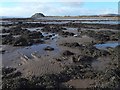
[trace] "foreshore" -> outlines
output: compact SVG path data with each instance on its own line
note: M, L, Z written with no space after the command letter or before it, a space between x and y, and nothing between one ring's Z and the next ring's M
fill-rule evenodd
M120 45L118 44L113 47L110 43L118 43L120 34L119 29L119 24L89 23L83 23L85 18L89 22L94 22L93 18L94 19L101 22L105 20L110 21L117 21L117 17L97 17L76 17L72 18L68 17L63 17L67 20L62 20L58 17L61 20L54 20L42 19L35 20L37 19L3 19L2 32L1 37L2 35L2 42L1 49L0 53L2 54L3 72L3 85L5 89L7 87L5 86L13 80L14 84L18 81L19 85L23 85L19 81L23 79L20 78L24 78L25 85L24 87L43 88L118 88L117 86L119 83L119 75L116 74L119 73L119 60L118 62ZM94 46L98 44L107 44L107 46L102 48ZM18 88L15 86L10 84L9 88ZM82 20L75 20L79 18ZM93 19L91 20L88 19Z

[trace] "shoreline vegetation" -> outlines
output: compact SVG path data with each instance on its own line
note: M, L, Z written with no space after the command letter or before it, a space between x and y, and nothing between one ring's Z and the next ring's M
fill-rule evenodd
M0 21L2 26L0 30L0 34L2 38L1 40L2 44L0 47L0 52L2 55L2 60L3 64L2 71L2 90L10 90L33 89L39 89L37 88L46 89L63 89L70 88L74 90L81 88L101 90L106 88L110 89L119 90L120 86L120 75L119 60L120 50L119 39L120 35L119 28L119 24L105 24L81 23L87 21L92 22L97 21L101 22L102 21L117 21L119 17L115 16L79 16L75 17L67 16L62 17L60 16L50 16L48 20L46 16L41 18L43 19L23 18L5 18ZM104 48L97 48L96 45L99 44L104 44L110 43L118 43L116 47L109 46ZM52 19L56 17L58 19ZM34 15L38 17L38 15Z

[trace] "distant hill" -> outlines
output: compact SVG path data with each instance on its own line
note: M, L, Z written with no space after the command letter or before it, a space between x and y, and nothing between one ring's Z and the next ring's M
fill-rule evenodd
M0 19L4 19L15 18L31 18L35 19L36 18L37 19L38 17L38 19L42 17L64 17L62 16L46 16L42 13L36 13L30 17L24 16L0 16ZM120 16L120 14L101 14L99 15L87 15L73 16L63 16L66 17L100 17L98 16L103 17L115 17Z
M120 16L120 14L105 14L103 15L99 15L102 16Z
M26 18L28 17L24 17L20 16L22 17L18 16L0 16L0 19L5 19L16 18Z
M33 18L38 18L45 17L45 15L41 13L35 13L35 14L30 17Z
M16 17L6 16L0 16L0 18L4 19L5 18L14 18Z

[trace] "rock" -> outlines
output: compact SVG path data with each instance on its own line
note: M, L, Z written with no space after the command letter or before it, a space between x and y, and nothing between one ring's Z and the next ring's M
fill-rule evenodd
M44 26L44 28L40 29L44 32L50 32L55 33L59 33L64 29L60 26Z
M44 50L49 51L53 51L55 49L49 46L48 45L45 49L44 47Z
M47 36L44 36L44 40L47 40L51 38Z
M44 40L36 39L33 40L35 44L40 43L44 43Z
M48 37L52 37L52 35L48 35Z
M64 46L76 48L77 47L82 47L82 45L78 44L80 43L75 42L71 43L66 43L60 44Z
M72 63L76 63L76 59L73 55L73 57L70 58L72 59L70 59Z
M55 60L57 61L62 61L62 60L58 58L58 59Z
M4 54L6 51L7 50L0 50L0 53Z
M67 50L63 52L64 57L65 56L70 56L75 54Z
M21 66L22 64L23 63L19 63L18 66Z
M47 40L51 38L52 36L53 35L48 35L43 37L45 38L43 39Z
M3 77L4 78L5 78L9 79L18 77L22 75L22 73L18 71L11 73Z
M4 45L5 44L9 45L13 43L14 39L15 38L11 35L7 35L6 37L2 37L2 44Z
M15 68L7 67L3 67L2 70L2 74L5 75L9 74L15 71L17 69Z
M4 44L16 46L27 46L31 45L35 43L41 43L42 41L40 40L44 37L41 32L33 31L29 31L28 29L24 29L19 26L15 26L17 27L13 27L7 30L9 31L6 32L10 33L10 34L2 38L2 44Z
M79 27L77 31L80 32L81 31L81 27L80 29Z
M34 31L28 34L30 39L36 39L44 37L41 32L38 32Z
M74 36L75 34L71 32L66 32L68 31L64 32L66 31L62 31L61 30L60 35L65 36Z
M89 56L79 56L79 59L78 57L77 62L86 63L90 63L95 59Z
M46 24L39 23L35 22L37 23L25 23L21 25L22 27L27 28L35 28L36 26L36 28L40 27L44 27L45 25Z
M45 17L45 15L41 13L35 13L35 14L30 17L33 18L38 18Z
M57 34L52 34L54 36Z
M75 63L79 62L83 64L86 63L90 63L95 59L89 56L82 56L78 55L76 56L71 57L71 62Z

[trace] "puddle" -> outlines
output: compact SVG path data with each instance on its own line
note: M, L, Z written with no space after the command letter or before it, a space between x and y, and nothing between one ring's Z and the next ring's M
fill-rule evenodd
M42 31L40 30L44 27L41 27L37 28L25 28L31 31Z
M68 31L74 31L78 29L79 28L74 28L68 27L64 27L67 28Z
M114 48L119 45L120 45L118 42L109 42L102 44L98 44L94 45L96 48L101 49L105 49L109 47Z
M49 38L51 39L45 40L44 39L45 43L43 44L39 43L41 44L35 44L31 46L29 46L23 47L25 46L21 47L18 47L6 46L11 48L8 48L7 52L2 55L3 56L3 60L6 65L8 65L8 61L9 62L13 63L10 61L13 60L17 62L18 61L20 61L20 57L21 55L25 55L29 58L31 59L34 58L31 54L35 53L37 56L47 56L48 55L52 57L59 55L60 51L60 48L58 47L56 42L59 36L58 34L52 33L48 33L42 32L43 35L46 36L52 35L53 36ZM49 46L53 48L55 49L52 51L45 51L44 48L48 46ZM36 30L36 29L37 28L33 29ZM15 48L14 50L12 49ZM12 65L11 63L10 65Z
M18 52L28 56L30 58L31 58L31 54L35 52L39 55L46 55L48 53L43 49L48 46L55 48L53 49L55 50L50 52L55 55L55 54L59 53L59 49L56 45L52 43L53 44L40 44L31 46L24 48L16 50L18 51Z
M1 36L9 35L11 33L0 33L0 37Z
M43 41L48 41L48 43L46 44L38 44L30 46L20 49L16 50L19 52L26 55L31 58L31 54L35 52L37 52L38 55L46 55L47 54L45 50L44 49L45 47L49 46L55 49L52 51L51 52L53 55L58 54L60 50L59 48L56 44L57 38L58 38L58 34L52 33L48 33L42 32L43 36L47 36L52 35L52 38L51 36L49 40L45 40Z
M35 20L71 20L69 21L74 20L110 20L106 18L103 19L101 18L79 18L71 17L73 18L69 17L42 17Z
M62 22L64 21L60 22L54 22L56 21L52 22L40 22L43 24L64 24L68 23L68 21L64 22L66 21Z
M60 36L58 34L52 33L42 32L42 34L45 38L46 37L51 35L50 39L46 40L43 41L47 41L50 43L44 44L39 44L30 46L19 50L20 52L30 57L31 57L31 53L36 52L37 52L38 55L46 55L47 54L45 50L43 49L48 46L49 46L55 49L52 51L51 52L53 55L58 54L60 50L58 46L56 44L57 38Z

